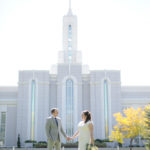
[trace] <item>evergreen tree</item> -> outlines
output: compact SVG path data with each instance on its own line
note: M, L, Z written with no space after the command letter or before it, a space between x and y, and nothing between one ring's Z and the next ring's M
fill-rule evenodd
M18 134L17 147L20 148L21 148L20 135L21 134Z
M150 105L149 105L145 107L145 123L146 123L145 127L144 138L147 142L145 143L146 147L147 150L150 150Z

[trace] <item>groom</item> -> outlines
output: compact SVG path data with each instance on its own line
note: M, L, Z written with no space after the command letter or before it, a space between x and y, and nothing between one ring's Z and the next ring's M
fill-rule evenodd
M63 134L63 135L66 139L67 140L69 141L70 139L71 138L67 137L62 127L61 120L61 119L57 117L58 115L58 109L56 108L52 108L51 111L51 116L47 118L45 127L46 131L47 138L48 142L48 150L52 150L54 146L57 149L55 150L60 150L61 146L61 134Z

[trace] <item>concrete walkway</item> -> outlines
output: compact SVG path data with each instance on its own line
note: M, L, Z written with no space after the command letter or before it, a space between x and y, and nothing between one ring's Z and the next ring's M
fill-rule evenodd
M46 148L14 148L16 149L10 148L4 148L0 147L0 150L49 150ZM99 148L99 150L118 150L117 148ZM139 147L138 148L134 148L131 150L147 150L143 147ZM76 148L65 148L63 149L62 147L62 150L79 150ZM129 148L120 148L119 150L129 150Z

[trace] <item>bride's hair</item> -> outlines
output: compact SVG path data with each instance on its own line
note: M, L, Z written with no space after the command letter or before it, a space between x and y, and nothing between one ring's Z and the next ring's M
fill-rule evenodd
M85 123L89 121L90 120L91 122L91 113L87 110L86 110L82 112L86 117Z

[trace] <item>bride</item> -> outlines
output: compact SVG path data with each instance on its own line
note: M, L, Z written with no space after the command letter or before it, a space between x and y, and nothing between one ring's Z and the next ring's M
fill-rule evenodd
M91 113L88 111L86 110L82 112L82 120L83 121L79 122L78 126L78 130L75 133L71 138L71 139L75 139L78 135L79 137L78 139L79 143L78 150L86 150L86 145L89 144L94 144L93 129L93 122L91 120Z

